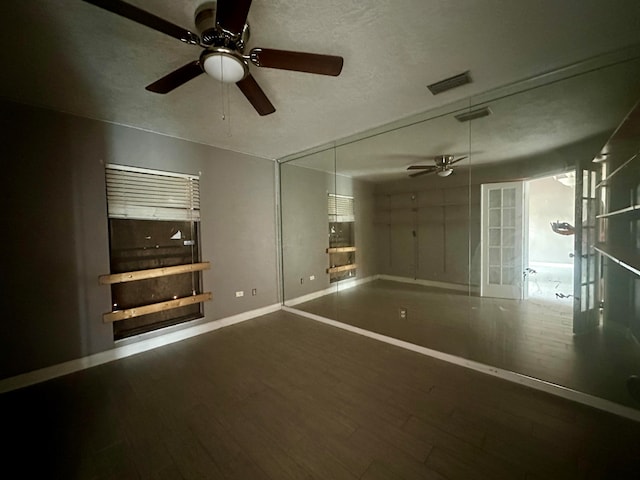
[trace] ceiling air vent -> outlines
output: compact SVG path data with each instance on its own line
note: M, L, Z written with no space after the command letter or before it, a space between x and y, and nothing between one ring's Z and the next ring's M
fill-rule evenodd
M454 116L459 122L464 122L483 117L490 115L492 112L489 107L484 107L462 113Z
M467 84L471 82L471 78L468 71L463 73L462 73L438 82L428 85L429 90L435 95L454 88Z

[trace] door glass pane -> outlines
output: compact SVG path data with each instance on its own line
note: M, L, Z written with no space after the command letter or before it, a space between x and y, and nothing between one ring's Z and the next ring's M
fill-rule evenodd
M501 230L498 228L493 228L489 229L489 245L492 246L500 246L501 244Z
M515 226L515 220L516 216L515 212L516 212L515 208L505 208L503 211L503 225L506 226L511 226L511 227Z
M515 248L511 247L506 247L502 249L502 264L510 266L515 264Z
M496 248L490 248L489 251L489 265L494 266L499 266L501 263L501 259L500 248L498 247Z
M489 284L498 285L500 284L501 271L500 267L490 267L489 270Z
M515 285L515 267L503 267L502 270L502 284L505 285Z
M515 205L516 196L516 192L515 188L507 188L503 190L503 198L504 206L507 207L514 207Z
M587 310L587 302L588 296L587 285L582 285L581 288L580 306L581 312L583 312Z
M596 206L595 199L590 199L588 204L589 208L588 216L589 224L590 228L595 226L596 214Z
M503 231L503 245L508 246L515 246L515 229L511 228L505 228Z
M492 227L500 227L501 225L501 210L497 209L493 209L489 210L489 226Z
M490 190L489 193L489 208L500 208L502 204L501 199L501 190L497 189L495 190Z

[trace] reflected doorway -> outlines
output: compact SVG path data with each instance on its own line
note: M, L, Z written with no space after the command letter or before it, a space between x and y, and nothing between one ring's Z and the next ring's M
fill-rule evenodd
M568 327L573 316L574 298L575 251L573 226L575 222L575 171L524 181L482 184L482 251L481 296L526 301L536 311L552 313L559 316ZM566 225L566 230L557 226Z
M574 297L574 236L570 227L553 229L553 225L575 226L575 171L526 181L528 193L528 232L527 245L529 261L525 272L528 298L532 301L542 303L558 309L569 315L572 313Z
M526 291L523 272L526 264L527 253L525 230L527 223L525 192L525 186L523 182L512 182L483 184L481 199L482 225L481 296L516 300L525 298Z

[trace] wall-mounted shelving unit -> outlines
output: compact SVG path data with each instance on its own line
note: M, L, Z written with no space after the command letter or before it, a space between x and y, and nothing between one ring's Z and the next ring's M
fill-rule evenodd
M330 283L350 278L355 277L357 268L356 261L355 230L354 201L353 197L341 195L328 194L329 243L327 250L329 267L325 270L329 276Z
M599 207L596 217L598 221L598 241L593 247L602 256L603 312L605 323L616 323L629 328L636 338L640 340L640 104L638 104L615 131L594 161L601 164L603 180L596 185Z
M193 292L192 295L154 303L136 307L123 309L116 309L110 312L103 314L103 323L109 323L129 319L195 304L212 300L212 292L199 293ZM112 274L101 275L98 282L102 285L112 285L122 283L135 282L150 279L154 279L169 276L202 271L210 269L210 262L199 262L199 263L180 265Z

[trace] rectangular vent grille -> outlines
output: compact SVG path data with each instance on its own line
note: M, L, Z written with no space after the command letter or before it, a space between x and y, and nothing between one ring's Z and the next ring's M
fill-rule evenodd
M490 115L492 112L489 107L485 107L477 109L471 111L462 113L454 116L459 122L464 122L483 117Z
M463 73L432 84L428 86L429 90L435 95L460 86L470 83L472 81L468 71Z

